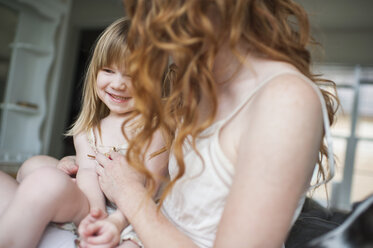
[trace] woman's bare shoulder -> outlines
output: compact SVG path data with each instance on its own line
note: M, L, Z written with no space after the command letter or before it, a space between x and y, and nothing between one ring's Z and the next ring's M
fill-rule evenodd
M281 75L277 76L272 79L258 92L253 99L254 103L255 101L258 107L268 106L265 108L276 107L282 107L286 109L303 109L303 111L307 111L317 110L321 111L321 100L317 93L316 85L312 86L313 82L304 78L299 75L294 74L286 73Z
M263 129L268 126L274 128L281 126L289 128L297 128L313 126L320 126L322 122L322 109L321 100L318 95L315 88L311 85L312 82L293 74L283 74L272 79L255 94L246 108L242 116L241 123L245 123L241 133L240 137L245 137L245 133L251 135L254 130Z

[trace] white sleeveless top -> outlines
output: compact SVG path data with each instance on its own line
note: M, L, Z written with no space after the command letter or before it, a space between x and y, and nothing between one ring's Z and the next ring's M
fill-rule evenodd
M239 112L250 100L255 93L274 78L281 75L290 74L295 75L310 83L317 93L321 102L324 122L325 138L327 140L330 171L332 177L334 174L334 165L328 115L325 103L321 93L317 86L309 79L297 71L290 70L280 72L264 80L228 117L216 122L201 133L208 137L196 139L196 147L204 161L204 165L200 158L191 147L190 145L186 144L185 149L184 161L186 166L184 175L177 181L169 194L167 195L162 207L163 214L180 230L187 235L200 247L212 247L215 239L217 230L224 208L227 197L229 193L235 171L235 167L228 159L223 152L219 143L219 133L223 126ZM172 180L177 176L178 167L175 158L171 154L169 164L169 173ZM293 224L300 213L305 199L305 191L298 204L292 223ZM319 186L320 183L311 187Z
M88 142L93 151L97 153L98 152L105 154L106 153L114 152L118 152L124 155L125 155L127 150L128 150L128 144L127 142L123 144L115 146L109 146L98 144L93 128L91 128L87 131L86 135L87 135Z

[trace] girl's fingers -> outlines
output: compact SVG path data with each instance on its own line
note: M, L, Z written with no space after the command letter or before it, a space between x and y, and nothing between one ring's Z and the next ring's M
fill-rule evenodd
M80 233L85 235L86 236L91 235L93 234L91 230L89 228L100 220L106 217L106 213L99 209L92 209L90 213L80 224L78 229Z
M97 220L97 219L101 219L107 216L105 212L98 208L92 208L90 211L90 216L91 216Z
M96 227L91 227L91 225L87 225L87 227L83 230L82 237L83 235L86 239L87 238L91 236L95 235L95 234L98 230L94 228Z
M87 236L87 226L93 221L88 218L92 218L91 217L87 217L83 219L79 225L78 230L79 235L84 237Z
M83 236L85 241L88 243L91 243L87 241L92 237L100 236L101 226L99 225L93 224L89 224L91 225L88 225L86 229L84 234L86 234Z
M107 233L103 233L96 236L91 236L87 238L87 243L95 245L104 244L112 243L111 242L113 238L113 234L112 236L111 233L105 232Z
M63 171L67 174L71 176L77 175L76 174L78 170L78 165L76 165L75 158L75 156L69 156L61 159L57 165L57 168Z

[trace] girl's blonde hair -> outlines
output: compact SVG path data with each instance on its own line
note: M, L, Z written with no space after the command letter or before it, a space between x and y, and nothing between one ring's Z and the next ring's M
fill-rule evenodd
M131 19L132 25L129 32L128 43L131 53L129 60L137 112L143 119L144 127L131 142L127 155L128 161L138 170L143 171L144 165L144 149L149 143L149 139L157 128L161 127L169 132L173 152L179 167L177 176L170 182L162 196L162 200L173 185L185 172L183 145L188 135L192 136L192 144L195 149L195 140L201 131L213 123L217 110L217 99L214 79L212 73L213 65L217 52L224 42L228 42L230 49L242 63L245 54L252 53L265 58L290 63L306 76L319 85L327 83L333 87L335 83L322 79L311 73L310 68L311 58L306 46L312 42L309 32L309 23L306 13L301 6L291 0L175 0L171 1L157 0L124 0L126 10ZM162 69L166 66L170 54L177 65L177 76L170 87L169 96L163 105L161 101L162 85ZM206 121L202 123L198 122L199 111L198 104L202 93L210 102L211 110ZM321 88L327 107L329 119L332 125L336 109L333 104L338 103L336 97ZM323 142L320 146L320 154L318 163L321 165L323 158L327 156L327 147ZM241 42L248 44L247 53L240 56L236 46ZM319 165L319 180L328 177L328 170ZM215 23L219 23L219 29L214 28Z
M70 136L89 130L90 128L97 127L100 133L100 120L107 116L109 113L109 108L99 99L97 92L97 83L96 83L98 71L107 66L111 66L115 64L118 68L126 68L126 59L130 53L127 44L127 37L130 24L130 20L127 18L120 18L107 27L100 35L96 41L94 48L86 74L84 82L82 106L80 113L77 119L70 130L66 134Z

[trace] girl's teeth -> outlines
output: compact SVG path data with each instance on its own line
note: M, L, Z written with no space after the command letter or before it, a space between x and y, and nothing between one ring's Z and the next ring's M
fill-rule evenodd
M130 98L128 97L124 97L112 95L112 97L118 100L127 100Z

